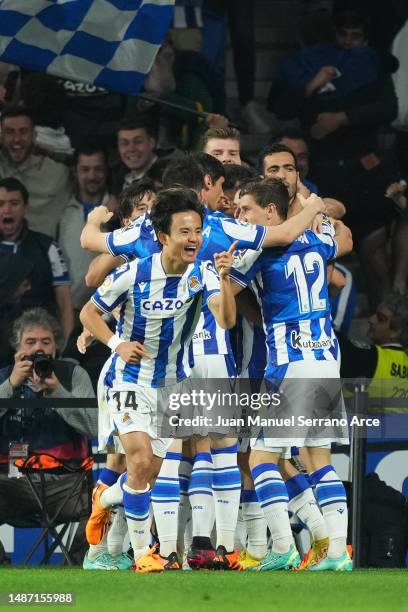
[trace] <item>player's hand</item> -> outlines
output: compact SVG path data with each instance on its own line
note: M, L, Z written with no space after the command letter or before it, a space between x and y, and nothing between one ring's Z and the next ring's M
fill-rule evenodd
M82 333L78 336L76 344L78 350L81 354L85 354L87 349L90 345L94 339L94 337L91 333L90 331L85 328L84 327Z
M322 213L326 212L326 205L323 199L313 193L306 198L298 192L298 198L303 208L307 206L312 206L316 208L316 213Z
M26 354L22 351L16 353L14 358L15 362L14 366L9 378L10 383L13 388L16 388L22 385L31 376L33 363L28 360L24 360L25 355Z
M219 274L220 278L226 278L229 274L233 265L234 259L233 254L237 247L238 241L235 241L226 252L222 252L214 255L214 260L217 270Z
M107 223L111 218L113 216L113 212L109 211L107 207L102 205L93 209L89 214L87 218L87 223L98 226L98 228L103 224Z
M134 364L139 363L142 358L152 359L152 356L148 352L144 346L144 345L137 341L133 341L131 342L122 342L116 347L116 351L123 360L127 363Z

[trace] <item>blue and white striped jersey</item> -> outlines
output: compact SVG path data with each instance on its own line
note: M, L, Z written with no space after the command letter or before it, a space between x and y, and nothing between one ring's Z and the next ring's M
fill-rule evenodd
M142 259L136 259L120 267L107 277L102 285L91 298L94 304L103 312L110 312L117 306L121 305L120 318L118 322L116 334L125 341L139 341L145 346L152 359L144 358L137 364L127 364L114 352L111 358L111 362L105 378L105 385L121 390L132 389L135 383L145 387L161 387L186 378L189 374L187 350L201 310L201 305L220 292L219 278L213 264L207 261L191 263L183 275L169 276L164 272L161 261L161 254L155 254Z
M207 212L203 226L203 242L198 254L198 260L213 260L215 254L228 250L234 241L238 241L237 249L257 249L261 247L266 231L265 227L241 223L221 213ZM209 309L204 305L203 310L194 335L192 346L193 355L218 354L232 354L229 331L219 327Z
M135 258L143 258L148 256L161 250L150 220L150 216L147 212L144 216L139 217L127 226L113 231L107 234L106 239L106 245L110 253L115 256L121 255L125 260L130 261Z
M268 350L268 363L265 376L270 375L276 367L295 361L304 360L336 360L338 353L338 342L332 326L328 296L326 262L336 256L337 245L332 237L326 234L317 235L308 230L288 247L266 249L261 252L248 251L241 254L231 273L232 278L243 286L247 286L254 278L259 290Z
M220 252L228 250L234 241L238 241L237 249L257 249L261 248L267 229L263 226L244 224L221 213L207 211L203 223L203 243L198 254L198 260L203 261L209 260L213 261L214 254ZM156 237L151 224L149 215L147 214L138 219L124 230L116 230L107 235L106 244L111 254L124 256L128 260L137 257L146 257L148 253L157 252L159 249ZM209 309L204 305L202 314L193 337L193 353L197 355L210 354L230 354L231 350L228 331L221 329L216 323Z

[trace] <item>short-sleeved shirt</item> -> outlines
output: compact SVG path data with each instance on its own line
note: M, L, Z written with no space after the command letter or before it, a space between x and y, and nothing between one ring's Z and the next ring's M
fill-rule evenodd
M201 311L202 303L207 304L220 290L219 278L212 262L207 261L190 264L184 274L172 276L166 275L161 262L161 254L157 253L142 259L137 259L123 265L108 276L102 286L96 291L91 299L101 311L110 312L117 306L121 306L120 316L116 333L123 341L140 341L153 359L143 357L138 364L126 364L117 353L112 354L110 366L105 377L105 385L119 389L130 389L136 383L142 386L157 388L185 379L189 374L187 350Z
M338 342L334 332L331 319L327 285L327 261L336 257L337 245L333 238L325 233L317 235L308 230L288 247L265 249L261 252L248 251L241 253L231 273L231 277L238 283L245 287L255 280L258 286L268 350L268 362L266 375L277 367L299 360L336 360L338 355Z
M237 249L260 249L265 238L266 230L264 226L253 225L242 223L219 212L211 212L207 210L203 223L203 242L198 254L198 260L203 261L209 260L213 261L214 254L228 250L234 241L238 242ZM160 250L148 213L137 219L128 227L108 234L106 238L106 244L110 253L115 256L120 255L128 261L136 257L145 257ZM192 350L194 355L213 354L232 354L228 330L224 330L219 327L209 309L204 305L202 314L193 337Z

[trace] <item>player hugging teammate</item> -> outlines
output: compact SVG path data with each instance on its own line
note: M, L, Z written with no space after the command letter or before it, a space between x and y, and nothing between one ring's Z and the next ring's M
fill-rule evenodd
M103 206L91 211L81 239L82 247L105 253L92 268L99 286L80 314L85 331L79 342L83 351L91 337L109 346L112 352L101 373L98 391L100 448L108 451L108 459L93 494L93 510L86 529L90 546L83 568L112 570L133 568L140 573L189 568L263 571L292 568L350 570L352 565L346 548L347 508L344 488L330 461L331 442L346 442L347 432L334 432L323 440L309 435L274 438L264 431L251 432L249 440L239 439L227 429L194 428L181 439L161 435L160 425L168 408L168 396L217 378L234 383L239 377L264 378L267 389L282 391L297 414L307 413L316 399L316 379L339 381L339 349L331 323L327 286L327 263L352 249L350 231L340 222L320 219L326 204L315 196L303 199L298 211L292 202L299 196L285 180L256 178L240 184L238 171L227 194L232 206L226 207L222 183L232 175L217 159L201 152L170 163L163 177L164 189L158 192L150 212L134 217L123 229L105 234L99 228L111 216ZM312 547L302 564L292 536L288 509L308 527ZM284 151L287 172L292 174L290 185L298 182L296 161L290 150ZM295 445L310 478L297 471L290 460ZM132 559L122 552L127 531L132 549ZM116 312L116 330L113 334L105 319ZM338 411L344 410L337 385L331 393L339 399ZM237 316L236 297L237 302L245 320ZM232 345L231 328L239 342Z

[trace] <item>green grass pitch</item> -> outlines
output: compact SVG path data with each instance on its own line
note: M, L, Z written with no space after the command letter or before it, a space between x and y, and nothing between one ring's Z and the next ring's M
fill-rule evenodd
M80 569L29 569L12 568L0 570L0 591L19 592L74 592L77 599L74 606L53 605L19 606L48 610L66 610L94 612L132 611L143 612L230 612L265 611L290 612L385 611L399 612L406 609L406 599L408 575L407 570L362 570L349 573L274 572L268 573L234 572L178 572L162 574L139 575L131 572L86 572ZM0 606L0 609L12 609L14 606Z

